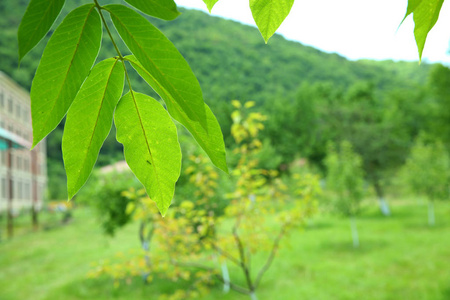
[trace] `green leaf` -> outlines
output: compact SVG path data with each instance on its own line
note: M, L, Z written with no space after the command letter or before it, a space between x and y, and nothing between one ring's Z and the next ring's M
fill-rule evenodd
M219 0L204 0L202 1L206 4L209 11L210 13L211 11L214 6Z
M39 41L43 38L50 29L52 25L55 21L65 3L65 0L31 0L19 26L18 33L19 57L19 61L32 49L37 45Z
M94 67L78 93L67 115L62 143L62 149L65 167L67 175L67 182L69 197L70 200L86 182L96 162L101 146L107 137L112 125L114 110L122 94L124 81L124 71L122 63L112 57L99 63Z
M155 201L162 215L164 216L170 204L174 194L175 184L180 174L181 166L181 152L175 125L165 109L154 99L146 95L137 93L131 91L122 97L116 109L114 120L117 131L117 140L124 145L124 152L126 161L133 172L143 185L151 199Z
M442 5L445 0L427 0L425 1L421 1L414 9L413 13L413 17L415 24L414 34L419 54L419 58L421 61L423 51L425 44L427 36L429 32L437 22ZM412 2L416 2L416 0Z
M404 21L410 14L414 12L414 11L420 4L423 0L408 0L407 12L406 13L403 19L400 24L401 25Z
M217 120L209 107L205 104L207 127L205 130L198 122L192 122L184 109L171 97L167 97L165 102L170 115L176 120L186 127L186 128L193 136L198 143L205 151L208 155L213 163L219 168L228 174L224 141L220 126ZM127 56L126 59L130 62L133 67L146 82L153 87L154 79L149 72L132 56Z
M202 92L197 79L188 64L172 43L155 27L142 16L138 13L122 5L109 5L104 8L110 12L114 25L125 43L137 59L153 78L151 85L154 90L167 102L176 101L182 108L191 121L200 123L203 128L207 129L206 115Z
M292 7L294 0L250 0L250 8L252 12L253 17L266 43L269 39L276 31L288 15Z
M65 115L94 63L99 51L102 32L100 17L93 4L89 4L80 7L69 13L51 37L44 52L33 81L30 94L31 100L33 131L33 147L38 143L57 126Z
M177 9L176 3L172 0L125 0L126 2L148 15L159 18L165 20L172 20L178 17L180 14Z

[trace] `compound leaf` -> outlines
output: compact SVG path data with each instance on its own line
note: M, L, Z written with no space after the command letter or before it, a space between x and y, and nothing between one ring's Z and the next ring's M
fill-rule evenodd
M276 31L288 15L292 7L294 0L250 0L250 7L254 20L260 31L266 43L269 39Z
M199 123L191 121L187 114L179 104L170 97L165 101L169 114L176 120L186 127L186 128L208 155L213 163L219 168L228 173L226 158L225 147L223 137L219 123L210 109L205 103L207 129L203 128ZM132 56L127 56L126 58L143 79L150 85L154 84L154 79L144 67Z
M43 38L50 29L52 25L55 21L65 3L65 0L31 0L28 6L19 26L18 33L19 61L32 49L37 45L39 41Z
M65 115L94 63L99 51L102 32L100 17L93 4L87 4L76 9L69 13L51 37L45 49L32 84L30 95L31 99L33 134L33 147L38 143L57 126Z
M165 20L172 20L178 17L180 14L177 9L176 3L172 0L124 0L129 4L133 6L141 11L146 14L155 17Z
M131 91L122 97L116 109L114 120L117 131L117 140L124 145L125 158L130 168L143 185L151 199L155 201L162 215L165 215L169 207L174 194L175 184L180 174L181 166L181 152L175 125L166 110L154 99L146 95L137 93Z
M186 112L186 116L193 122L199 123L203 128L207 129L205 106L201 89L197 79L188 64L172 43L155 27L142 16L138 13L122 5L109 5L104 8L110 12L111 17L116 28L125 43L140 63L148 72L148 74L154 79L149 83L164 101L169 102L175 101Z
M427 1L422 1L414 8L413 13L413 17L415 25L414 32L416 42L418 49L419 55L419 59L421 59L427 36L430 31L436 23L438 19L441 8L444 0L425 0Z
M62 148L65 168L67 175L67 183L70 200L86 182L95 164L101 147L111 129L113 118L114 110L122 94L124 81L124 71L122 63L112 57L99 63L94 67L81 88L74 101L67 115L62 143Z
M206 4L209 11L210 13L211 11L214 6L219 0L204 0L202 1Z

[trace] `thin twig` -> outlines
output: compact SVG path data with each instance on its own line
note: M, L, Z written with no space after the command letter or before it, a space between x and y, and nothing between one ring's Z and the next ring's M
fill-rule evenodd
M286 228L289 224L285 224L281 229L277 237L274 241L272 248L272 250L265 264L259 272L256 278L255 283L255 289L257 288L264 274L270 267L273 261L278 250L280 241L286 232Z
M221 255L225 257L235 264L240 267L241 266L241 262L229 253L225 251L216 245L215 243L211 242L210 241L211 246Z
M241 267L244 273L250 293L254 291L254 287L251 278L250 271L247 265L246 260L243 243L242 242L238 234L237 229L240 224L240 218L238 218L234 227L233 228L232 232L234 237L239 251L241 263L240 262L240 267Z
M110 30L103 15L102 10L103 9L99 4L97 0L94 0L94 2L99 13L103 23L109 36L114 47L120 59L123 60L123 57L117 45L114 40Z

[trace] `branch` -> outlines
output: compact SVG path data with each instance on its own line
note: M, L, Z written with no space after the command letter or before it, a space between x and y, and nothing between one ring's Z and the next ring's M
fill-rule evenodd
M195 263L190 262L192 263L181 262L174 259L170 258L170 261L173 265L188 268L195 268L204 270L209 271L214 271L214 269L210 267L201 264Z
M241 262L229 253L223 250L214 243L213 242L209 242L214 249L221 255L225 257L234 263L238 266L240 267L241 266Z
M237 232L237 227L239 226L240 222L240 218L238 218L234 227L233 228L232 232L239 250L240 258L240 266L243 270L250 292L253 292L255 288L252 283L251 278L250 272L246 263L246 261L243 244Z
M257 288L264 274L270 267L273 261L278 250L280 241L286 232L286 228L290 225L287 223L285 224L284 224L275 240L274 241L271 252L265 264L259 272L256 278L255 283L255 289Z
M94 0L95 5L100 15L102 21L104 25L112 43L120 59L123 60L124 58L121 53L117 45L114 40L110 30L104 17L102 13L102 7L99 5L98 0Z

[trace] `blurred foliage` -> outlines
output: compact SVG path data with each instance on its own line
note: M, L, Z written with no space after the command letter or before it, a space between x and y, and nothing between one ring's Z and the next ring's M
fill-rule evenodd
M403 175L409 187L414 194L425 196L429 201L446 199L450 199L450 157L441 141L431 140L423 132L416 140L404 167L403 171Z
M364 183L364 173L362 167L362 160L360 156L354 152L352 145L347 141L343 141L338 146L338 150L334 144L329 144L327 156L325 162L327 168L326 189L333 192L334 204L335 210L346 216L353 216L359 213L360 208L360 204L365 194Z
M75 199L76 203L86 204L94 208L97 212L101 227L106 234L113 236L117 229L127 224L131 219L130 215L125 211L131 200L122 194L124 190L135 187L140 189L141 185L129 169L120 171L98 171L91 176L85 187L78 195Z
M230 130L232 124L230 99L253 100L263 108L263 112L268 118L266 124L267 130L260 136L264 146L259 158L261 168L288 170L288 166L295 158L304 157L323 168L327 142L331 140L337 143L343 139L349 140L363 159L366 174L372 183L380 182L403 162L415 136L421 129L436 134L449 147L449 100L446 81L450 80L449 68L423 63L419 67L416 62L370 61L350 61L336 54L330 54L290 41L276 34L266 46L256 28L210 16L202 12L182 9L183 14L173 22L152 20L174 43L190 64L202 86L205 100L212 108L221 124L227 146L232 149L236 145ZM0 6L0 29L3 33L0 37L0 69L28 89L48 36L22 60L21 67L17 68L18 57L16 31L28 1L1 1ZM62 125L48 137L51 198L63 200L66 196L60 145ZM115 141L115 133L113 128L100 153L97 164L103 166L123 159L122 146ZM138 91L151 93L149 87L130 69ZM98 60L115 54L113 47L105 40ZM89 0L75 0L67 3L59 18L63 18L70 9ZM124 45L119 44L119 49L124 50Z
M264 127L265 115L251 111L255 103L247 102L243 105L238 101L233 101L232 105L235 109L232 114L233 124L231 131L236 143L235 153L239 159L228 180L234 184L226 195L229 200L223 209L215 199L218 188L219 174L203 155L188 157L192 164L184 170L195 190L189 199L179 200L169 211L165 218L161 218L153 202L142 191L129 190L121 194L129 199L126 211L141 223L140 234L144 254L131 256L112 263L100 263L90 274L91 278L106 274L114 279L116 285L141 274L146 282L156 279L162 279L179 282L180 288L161 297L161 299L192 299L208 292L217 280L221 282L227 287L244 294L255 294L263 276L270 267L279 249L282 238L295 228L303 225L306 219L316 212L316 202L321 190L318 177L310 174L295 176L295 192L289 196L289 189L281 179L277 170L260 169L257 157L263 146L258 137ZM251 257L262 254L266 256L266 261L255 276L251 271ZM229 276L228 265L239 268L246 280L246 285L242 286ZM145 235L142 229L148 226L150 227Z

